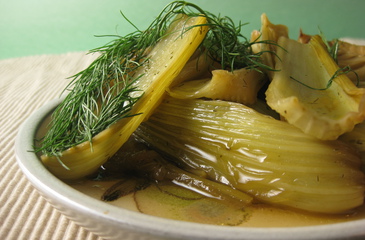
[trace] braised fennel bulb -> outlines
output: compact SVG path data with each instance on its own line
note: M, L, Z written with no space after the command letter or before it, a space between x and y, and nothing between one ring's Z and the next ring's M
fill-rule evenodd
M362 205L364 200L365 180L358 152L348 144L363 136L343 135L365 119L365 89L358 88L330 56L324 43L319 36L312 36L307 44L289 39L286 26L272 24L263 13L261 32L254 31L249 42L240 32L242 24L236 26L230 18L214 16L195 5L184 1L175 1L168 5L144 32L139 30L124 37L119 37L106 46L93 50L101 55L87 69L75 75L68 88L70 92L55 111L48 131L36 151L42 153L41 160L50 171L61 179L78 179L92 174L118 151L127 141L133 133L141 140L178 165L165 164L171 171L167 178L180 184L191 184L200 192L205 181L205 188L217 190L211 196L225 198L234 192L231 197L247 205L253 200L280 206L319 213L343 213ZM267 83L266 102L257 101L258 92ZM261 108L260 112L268 112L277 119L261 113L243 104ZM196 172L205 173L195 177ZM343 134L342 141L336 139Z
M171 98L166 98L149 119L137 129L136 135L150 146L174 160L178 164L193 169L205 171L209 179L225 184L249 194L257 200L275 205L321 213L340 213L362 205L364 197L364 174L359 169L361 162L360 158L352 148L340 141L323 141L304 133L295 127L287 123L259 113L244 105L231 102L212 100L182 100Z
M80 143L54 155L44 154L42 157L42 161L51 172L62 179L76 179L93 173L115 153L128 139L141 122L144 121L159 103L167 88L178 74L203 40L207 31L206 20L204 17L198 17L192 18L185 15L178 15L165 34L151 50L145 58L147 62L125 74L133 74L135 79L130 80L125 86L116 84L126 83L125 76L121 76L118 80L108 77L101 83L102 89L107 93L98 97L98 93L91 92L89 96L85 96L85 100L97 98L92 106L96 109L89 109L91 119L98 119L98 114L100 106L106 106L107 100L115 95L123 93L123 91L115 89L126 87L132 89L128 94L125 104L117 102L122 108L131 105L127 117L122 118L99 133L90 139ZM85 88L74 88L65 101L77 99L85 92ZM78 107L77 103L68 107L61 104L59 108L63 111L71 111L71 108ZM83 108L87 108L86 103L81 103L79 107ZM85 85L93 83L86 79ZM115 71L123 71L123 66ZM123 57L131 54L131 52L127 52ZM57 121L64 121L61 116ZM68 130L65 134L69 134L72 131ZM103 54L99 60L106 56ZM117 59L117 61L122 61L122 59ZM111 61L106 63L111 65ZM137 99L132 101L127 99ZM116 111L116 115L121 114Z
M231 71L223 70L221 69L212 71L212 78L207 78L182 82L182 83L167 90L170 96L181 99L185 99L204 98L224 100L237 102L245 104L254 104L257 100L257 94L258 92L267 80L267 77L261 72L254 69L246 68Z
M337 64L329 54L326 47L319 35L312 37L310 41L306 44L284 37L279 38L278 43L281 47L277 49L276 53L278 58L275 65L276 71L266 92L266 96L267 104L281 115L291 124L299 128L304 132L323 140L333 140L338 138L341 134L351 131L355 125L361 122L365 119L365 89L357 87L346 75L343 69L339 68Z
M355 83L358 83L360 87L365 87L365 46L361 45L358 45L342 41L337 41L338 45L338 50L336 59L338 63L339 67L343 68L348 66L354 71L347 74L350 79ZM334 45L334 42L332 40L331 45Z
M278 39L281 37L289 37L289 32L287 26L280 24L274 24L270 21L265 13L261 15L261 29L252 31L251 36L251 41L254 42L258 41L260 43L252 45L253 53L262 53L261 59L265 65L270 66L273 70L275 67L275 63L278 57L274 54L279 46L277 44ZM275 71L268 71L265 71L271 78L274 72Z
M89 67L74 76L66 90L70 92L54 112L49 129L36 151L42 153L42 160L48 169L61 179L71 179L83 177L93 173L121 147L141 122L145 121L157 106L163 97L168 87L189 79L209 75L208 69L216 67L233 70L247 67L252 68L265 68L260 59L260 53L256 54L252 53L251 48L254 43L249 42L241 33L242 24L235 25L230 17L220 17L205 11L195 4L183 1L174 1L166 6L146 30L142 31L136 28L136 31L125 36L119 36L107 45L91 51L101 55Z

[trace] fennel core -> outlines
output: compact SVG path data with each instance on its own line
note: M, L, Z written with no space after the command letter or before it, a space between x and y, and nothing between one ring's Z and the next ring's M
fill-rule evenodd
M136 28L136 31L123 37L119 36L105 46L89 51L93 53L100 53L99 57L87 68L74 76L66 89L71 90L55 111L48 132L41 142L42 146L35 151L43 153L42 160L47 167L57 176L64 179L73 179L82 177L92 173L118 150L138 126L153 110L158 104L167 87L181 70L190 57L199 47L207 50L209 57L219 62L222 68L229 69L240 67L266 67L260 61L260 54L251 54L251 44L240 32L242 24L235 26L232 20L227 17L219 17L204 11L196 5L182 1L176 1L166 6L158 16L144 32ZM165 55L174 51L173 57Z

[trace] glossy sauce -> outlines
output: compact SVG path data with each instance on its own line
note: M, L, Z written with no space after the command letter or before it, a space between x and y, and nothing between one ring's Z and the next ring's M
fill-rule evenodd
M314 214L293 210L274 207L264 204L255 204L245 207L229 206L222 201L204 197L185 189L169 184L158 187L152 184L146 189L129 194L114 201L108 202L110 204L127 209L155 216L178 220L210 224L247 227L287 227L306 226L336 223L361 219L365 218L365 207L364 205L352 213L340 215L326 215ZM96 199L100 199L107 189L113 185L116 181L101 181L83 180L78 182L68 183L74 188Z
M128 141L123 147L99 172L97 180L86 179L74 182L68 184L74 188L88 195L101 200L107 193L111 194L113 201L106 201L110 204L127 209L155 216L184 221L195 222L209 224L248 227L291 227L316 225L336 223L361 219L365 219L365 205L349 213L345 214L328 215L324 214L315 214L302 211L276 207L266 204L254 202L246 206L240 202L234 201L224 201L202 196L202 195L172 183L171 181L150 181L148 185L142 182L143 188L140 182L132 180L137 179L134 172L131 176L122 175L121 171L132 172L135 167L136 159L131 159L125 160L122 165L120 159L124 154L128 156L128 151L135 153L146 147L133 141ZM111 190L128 192L129 190L136 183L135 190L122 197L116 197ZM154 168L149 164L145 166L143 162L138 162L138 167L147 171L158 172L159 169ZM119 185L119 189L111 187L121 182L128 183L123 186ZM142 155L142 161L148 157L148 155ZM124 162L132 162L125 164Z

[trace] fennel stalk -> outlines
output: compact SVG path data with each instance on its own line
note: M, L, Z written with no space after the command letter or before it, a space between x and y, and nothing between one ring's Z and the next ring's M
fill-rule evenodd
M88 68L73 76L71 81L66 90L70 90L66 98L55 111L48 132L41 142L41 146L34 151L43 153L42 159L46 166L55 174L61 178L78 178L92 173L120 148L133 131L155 108L169 83L180 71L189 58L198 47L206 50L209 57L218 63L223 69L232 69L246 67L255 69L268 67L261 63L260 59L261 53L252 54L251 43L240 32L243 24L235 25L229 17L219 17L203 10L194 4L183 1L176 1L167 5L146 30L142 31L136 27L136 31L123 37L119 36L108 44L102 47L92 50L91 53L100 53L100 57L95 60ZM160 76L159 82L164 82L164 87L151 86L151 82L147 79L152 73ZM155 63L167 61L166 66L176 66L168 70L167 76L163 65L158 71ZM172 50L180 53L161 55L159 61L153 60L154 55ZM178 15L186 17L175 28L168 30L176 21ZM168 40L174 47L168 48L168 44L163 45ZM157 95L154 89L159 89Z

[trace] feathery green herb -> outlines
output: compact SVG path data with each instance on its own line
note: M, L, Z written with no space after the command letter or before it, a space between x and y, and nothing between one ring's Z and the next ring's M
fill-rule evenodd
M326 46L327 50L328 51L330 55L337 64L338 62L337 58L339 47L339 43L338 39L335 39L330 43L327 39L324 33L319 29L319 34L323 42Z
M115 36L114 40L102 47L91 50L90 53L101 54L89 67L73 76L71 81L65 90L70 91L63 101L54 112L50 128L42 142L42 146L35 150L49 156L60 156L62 151L87 141L92 145L92 138L112 124L123 118L132 117L129 112L143 93L132 84L142 76L134 76L134 72L141 66L149 61L146 57L149 50L166 34L166 30L177 14L185 14L190 17L205 16L210 29L201 47L207 50L210 57L221 64L223 69L235 69L245 67L260 68L270 68L261 63L260 54L252 54L251 44L241 33L241 28L244 24L240 23L236 26L230 17L220 17L203 10L195 4L182 1L176 1L167 5L145 31L140 30L121 13L124 18L137 30L125 36ZM182 29L181 35L190 29Z

